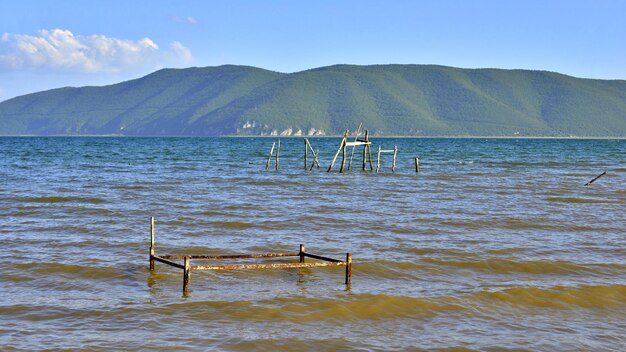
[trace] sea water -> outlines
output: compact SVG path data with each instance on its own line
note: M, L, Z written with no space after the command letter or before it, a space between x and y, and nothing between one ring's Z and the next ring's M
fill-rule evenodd
M0 141L0 350L125 350L326 351L455 350L602 351L623 350L626 343L626 140L524 139L372 139L373 170L363 171L363 148L356 147L350 170L340 175L341 153L332 173L325 172L340 143L340 138L310 138L323 167L305 171L303 138L281 138L278 172L273 158L269 170L265 170L270 147L279 138L190 138L2 137ZM156 254L212 254L297 252L301 242L309 253L344 259L347 251L353 255L352 285L344 285L344 267L215 271L193 271L188 296L182 294L182 271L157 262L154 273L149 270L150 219L154 215ZM380 172L375 173L377 147L398 150L396 172L391 171L392 155L382 154ZM292 262L299 258L247 261L257 263ZM583 185L606 170L606 174L587 187ZM419 157L420 173L415 172L415 157ZM240 264L234 260L211 264Z

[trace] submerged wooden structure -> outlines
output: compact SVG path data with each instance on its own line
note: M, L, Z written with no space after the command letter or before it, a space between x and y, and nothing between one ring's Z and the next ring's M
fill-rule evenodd
M362 129L360 124L354 135L354 141L348 141L349 134L349 130L346 129L336 153L332 159L327 170L328 174L332 171L335 163L342 152L342 158L339 172L344 174L347 163L347 170L350 171L357 146L363 146L362 171L367 171L367 163L369 162L370 171L374 171L371 147L372 143L369 138L369 131L365 128L363 137L361 137ZM307 137L303 139L304 145L304 169L310 171L317 165L318 170L321 166L319 159L320 149L315 150ZM393 153L391 172L396 173L396 164L398 149L395 145L393 149L383 149L379 144L377 156L376 174L381 170L381 154ZM279 156L281 143L279 138L278 141L273 143L270 150L265 167L265 171L269 170L273 156L275 159L275 168L278 172L279 164ZM415 157L415 172L419 174L419 159ZM348 147L352 147L351 153L348 160L347 153ZM309 152L311 154L312 160L309 168ZM585 184L589 185L602 175Z
M394 146L394 149L388 150L383 150L381 146L380 145L378 149L377 160L377 165L376 172L378 173L380 169L380 157L382 153L393 153L392 170L392 172L395 172L396 165L397 147L398 146Z
M358 138L360 131L358 131L354 142L347 142L348 134L349 130L346 130L343 136L340 146L335 155L327 171L327 172L331 172L334 166L334 164L340 152L342 152L342 161L339 173L344 173L347 156L347 147L353 146L353 149L352 156L354 154L354 147L359 146L363 146L363 159L362 168L365 172L369 153L369 160L370 170L373 170L372 162L371 149L371 141L369 141L369 134L368 130L365 130L365 134L363 139ZM352 160L352 159L351 155L350 161L350 165Z
M313 161L309 170L312 170L315 165L319 168L320 168L320 164L318 159L319 153L319 149L315 152L309 141L307 138L304 138L304 167L305 171L307 168L308 158L308 154L309 150L310 150L313 157Z
M202 270L226 270L249 269L290 268L316 267L329 266L345 266L345 284L350 286L351 282L352 254L347 252L345 261L312 254L305 252L305 246L301 244L298 252L254 254L211 255L155 255L155 234L154 217L151 217L151 222L150 262L150 270L154 271L156 261L183 270L183 294L187 296L190 283L191 271ZM299 262L281 263L251 264L209 265L191 265L191 259L203 260L228 259L274 258L277 257L299 257ZM317 260L310 262L304 261L307 257ZM182 260L182 264L174 261L172 260Z
M275 167L276 171L278 171L279 163L280 142L280 139L278 139L278 145L276 150L275 161ZM275 141L272 145L268 158L266 165L266 170L268 170L270 165L275 146L276 146L276 142Z

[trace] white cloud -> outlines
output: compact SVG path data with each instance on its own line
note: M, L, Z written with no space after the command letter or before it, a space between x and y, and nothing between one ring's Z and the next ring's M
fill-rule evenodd
M171 46L177 57L179 57L184 63L188 63L192 61L193 57L190 49L184 46L181 42L176 41L171 43Z
M117 72L131 70L140 67L152 67L175 66L190 62L193 57L190 50L179 42L172 43L169 51L162 51L157 44L147 37L136 41L109 37L102 35L92 35L88 36L74 35L70 30L54 29L52 30L40 30L36 36L17 34L3 33L0 43L0 68L19 69L25 69L34 68L54 71L87 72L93 73L104 72Z
M172 19L174 22L192 25L196 25L199 23L198 22L195 18L191 16L183 17L177 16L173 16Z

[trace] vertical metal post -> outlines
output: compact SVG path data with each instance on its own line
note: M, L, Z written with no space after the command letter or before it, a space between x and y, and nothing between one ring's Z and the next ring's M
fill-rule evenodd
M418 173L419 173L419 159L417 158L415 158L415 172Z
M347 253L346 258L347 265L346 266L345 283L346 285L350 285L351 283L351 271L352 261L352 257L351 253Z
M185 255L184 260L184 266L183 287L183 294L185 297L188 293L188 289L190 277L190 267L189 263L190 257Z
M300 250L299 254L300 258L300 263L304 263L305 262L305 258L304 254L305 252L305 248L304 244L300 244Z
M150 270L153 271L154 269L154 217L151 217L151 235L150 254Z

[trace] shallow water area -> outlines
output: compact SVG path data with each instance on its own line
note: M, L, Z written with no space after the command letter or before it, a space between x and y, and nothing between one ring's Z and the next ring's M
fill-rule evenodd
M272 138L182 138L0 137L0 315L0 350L208 350L247 351L286 350L337 351L444 350L613 351L626 346L626 140L524 139L448 139L374 138L371 152L398 147L397 171L391 172L391 157L384 154L381 172L362 171L362 149L357 149L350 172L338 174L340 159L333 173L325 172L339 144L339 138L310 138L313 147L320 150L321 169L304 170L302 138L281 138L279 170L264 170ZM192 272L189 296L182 296L182 271L159 263L151 273L148 264L151 215L156 219L156 254L213 254L294 252L302 242L309 252L341 259L350 251L353 257L352 285L343 285L344 267ZM291 262L298 258L242 261L258 263ZM608 173L589 186L583 184L604 171ZM415 174L414 157L420 157L420 174Z

